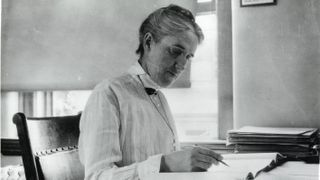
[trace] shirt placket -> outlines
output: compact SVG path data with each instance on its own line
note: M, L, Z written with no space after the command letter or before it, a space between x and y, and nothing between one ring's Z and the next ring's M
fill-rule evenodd
M173 151L176 151L178 148L178 142L176 140L176 136L175 132L173 128L174 128L170 121L168 115L167 117L167 113L164 108L161 100L160 99L159 95L152 95L150 96L152 101L153 101L153 103L159 112L162 116L165 122L172 133L173 136L172 141Z
M172 116L168 117L167 113L170 113L165 109L164 105L161 100L160 97L161 92L158 89L158 93L151 95L145 95L148 96L148 97L153 106L158 112L162 118L172 134L172 145L173 149L170 150L175 151L179 149L179 142L178 144L176 133L173 125L169 119L169 118L173 118L171 117ZM143 88L148 87L148 82L146 82L144 78L139 75L138 74L137 78L142 84L142 86ZM154 86L150 86L151 88Z

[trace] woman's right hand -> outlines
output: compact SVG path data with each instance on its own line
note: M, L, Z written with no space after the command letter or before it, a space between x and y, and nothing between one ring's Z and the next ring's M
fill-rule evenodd
M213 164L217 165L220 162L217 160L222 160L223 158L221 155L209 149L202 147L196 147L196 146L189 149L180 151L173 152L162 157L161 164L160 172L187 172L206 171Z

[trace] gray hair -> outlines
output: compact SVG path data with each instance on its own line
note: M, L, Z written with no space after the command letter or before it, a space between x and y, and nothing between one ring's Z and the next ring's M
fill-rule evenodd
M188 10L179 6L171 4L169 6L158 9L149 15L143 22L140 27L139 32L139 46L135 53L140 54L140 57L142 57L144 53L143 42L144 35L147 33L151 33L155 41L158 42L165 36L169 35L173 36L177 33L186 31L190 30L194 32L198 39L199 44L204 38L204 36L200 27L195 21L193 14Z

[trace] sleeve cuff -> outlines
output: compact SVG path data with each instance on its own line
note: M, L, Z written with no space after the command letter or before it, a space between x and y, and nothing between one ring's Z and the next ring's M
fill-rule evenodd
M159 173L160 171L160 166L162 154L158 154L150 157L146 160L140 163L138 163L138 176L142 179L143 179L149 175L152 174Z

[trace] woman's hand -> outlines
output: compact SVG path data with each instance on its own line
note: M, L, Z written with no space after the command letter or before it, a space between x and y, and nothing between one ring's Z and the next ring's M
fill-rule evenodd
M178 151L162 156L160 172L187 172L206 171L213 164L217 165L218 164L218 160L222 160L223 158L221 155L209 149L202 147L195 147L186 150Z

